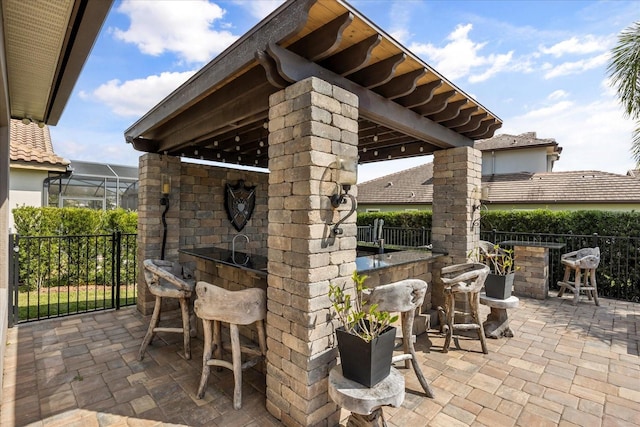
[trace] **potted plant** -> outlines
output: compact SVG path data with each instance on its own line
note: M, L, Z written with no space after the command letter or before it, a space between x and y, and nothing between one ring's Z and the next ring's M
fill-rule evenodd
M355 295L345 292L345 286L330 284L329 297L336 315L342 326L336 328L336 335L342 368L344 377L357 382L367 387L373 387L389 375L393 353L396 329L392 324L398 319L398 315L392 316L388 311L380 311L377 304L367 304L364 283L368 276L353 272L352 279L355 285Z
M511 296L516 269L514 265L513 249L508 249L502 248L497 244L492 244L488 242L483 242L486 244L479 246L479 253L480 261L489 266L491 270L485 282L485 294L489 297L499 299L506 299Z

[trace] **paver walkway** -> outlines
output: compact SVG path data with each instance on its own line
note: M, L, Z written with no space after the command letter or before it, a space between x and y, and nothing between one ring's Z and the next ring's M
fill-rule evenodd
M399 369L405 376L408 392L401 408L384 408L390 426L568 426L640 426L640 304L602 299L600 308L585 300L573 307L569 297L560 300L554 296L544 301L521 298L520 308L509 311L514 338L488 339L489 355L481 354L479 340L461 338L453 343L448 354L441 353L443 338L434 330L417 338L416 348L422 367L436 394L436 399L425 398L412 370ZM201 369L202 340L194 339L192 343L193 359L189 361L180 358L181 338L179 334L160 335L165 339L154 341L142 363L136 360L137 352L148 323L133 307L118 311L104 312L22 325L9 330L0 413L0 426L156 426L173 425L196 426L276 426L280 423L267 413L264 400L265 379L257 370L250 370L245 375L242 411L232 410L233 378L229 370L212 371L205 398L199 401L195 396ZM490 310L483 306L483 317Z

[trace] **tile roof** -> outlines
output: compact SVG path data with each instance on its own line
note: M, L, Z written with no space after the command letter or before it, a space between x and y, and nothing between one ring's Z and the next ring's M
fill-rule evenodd
M519 135L501 134L488 139L477 140L474 144L474 147L482 151L495 150L500 150L526 148L548 146L554 147L559 154L563 150L553 138L537 138L536 132L527 132Z
M29 163L44 166L64 167L70 164L69 160L63 158L55 154L54 151L48 126L40 127L35 123L24 124L21 120L12 119L10 125L10 158L11 162Z
M501 174L482 177L483 185L489 187L489 202L498 203L640 203L640 184L637 179L631 176L599 171L572 171L568 172L522 173ZM432 203L433 197L433 163L428 163L423 165L365 182L358 185L358 204L401 204Z

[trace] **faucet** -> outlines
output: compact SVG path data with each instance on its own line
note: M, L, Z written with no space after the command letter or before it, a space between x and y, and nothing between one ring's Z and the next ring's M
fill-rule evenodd
M236 264L246 265L249 261L249 256L250 255L246 254L245 262L241 263L236 262L235 255L235 249L236 239L240 237L243 237L246 241L247 245L250 242L249 237L246 235L241 233L234 236L234 237L232 241L232 261Z

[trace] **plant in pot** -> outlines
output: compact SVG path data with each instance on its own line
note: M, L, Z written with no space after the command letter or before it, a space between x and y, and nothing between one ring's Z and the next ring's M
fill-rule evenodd
M355 285L355 292L353 296L345 290L346 284L342 286L330 284L329 297L336 315L342 325L336 329L336 335L342 368L344 377L357 382L367 387L373 387L389 375L393 353L396 329L392 324L398 319L398 315L392 316L388 311L380 311L377 304L367 304L366 299L367 291L363 284L367 277L354 272L352 278Z
M497 244L493 244L489 243L479 246L479 253L480 261L489 266L491 271L485 282L485 292L488 297L499 299L506 299L510 297L512 292L516 268L514 264L513 250L502 248Z

